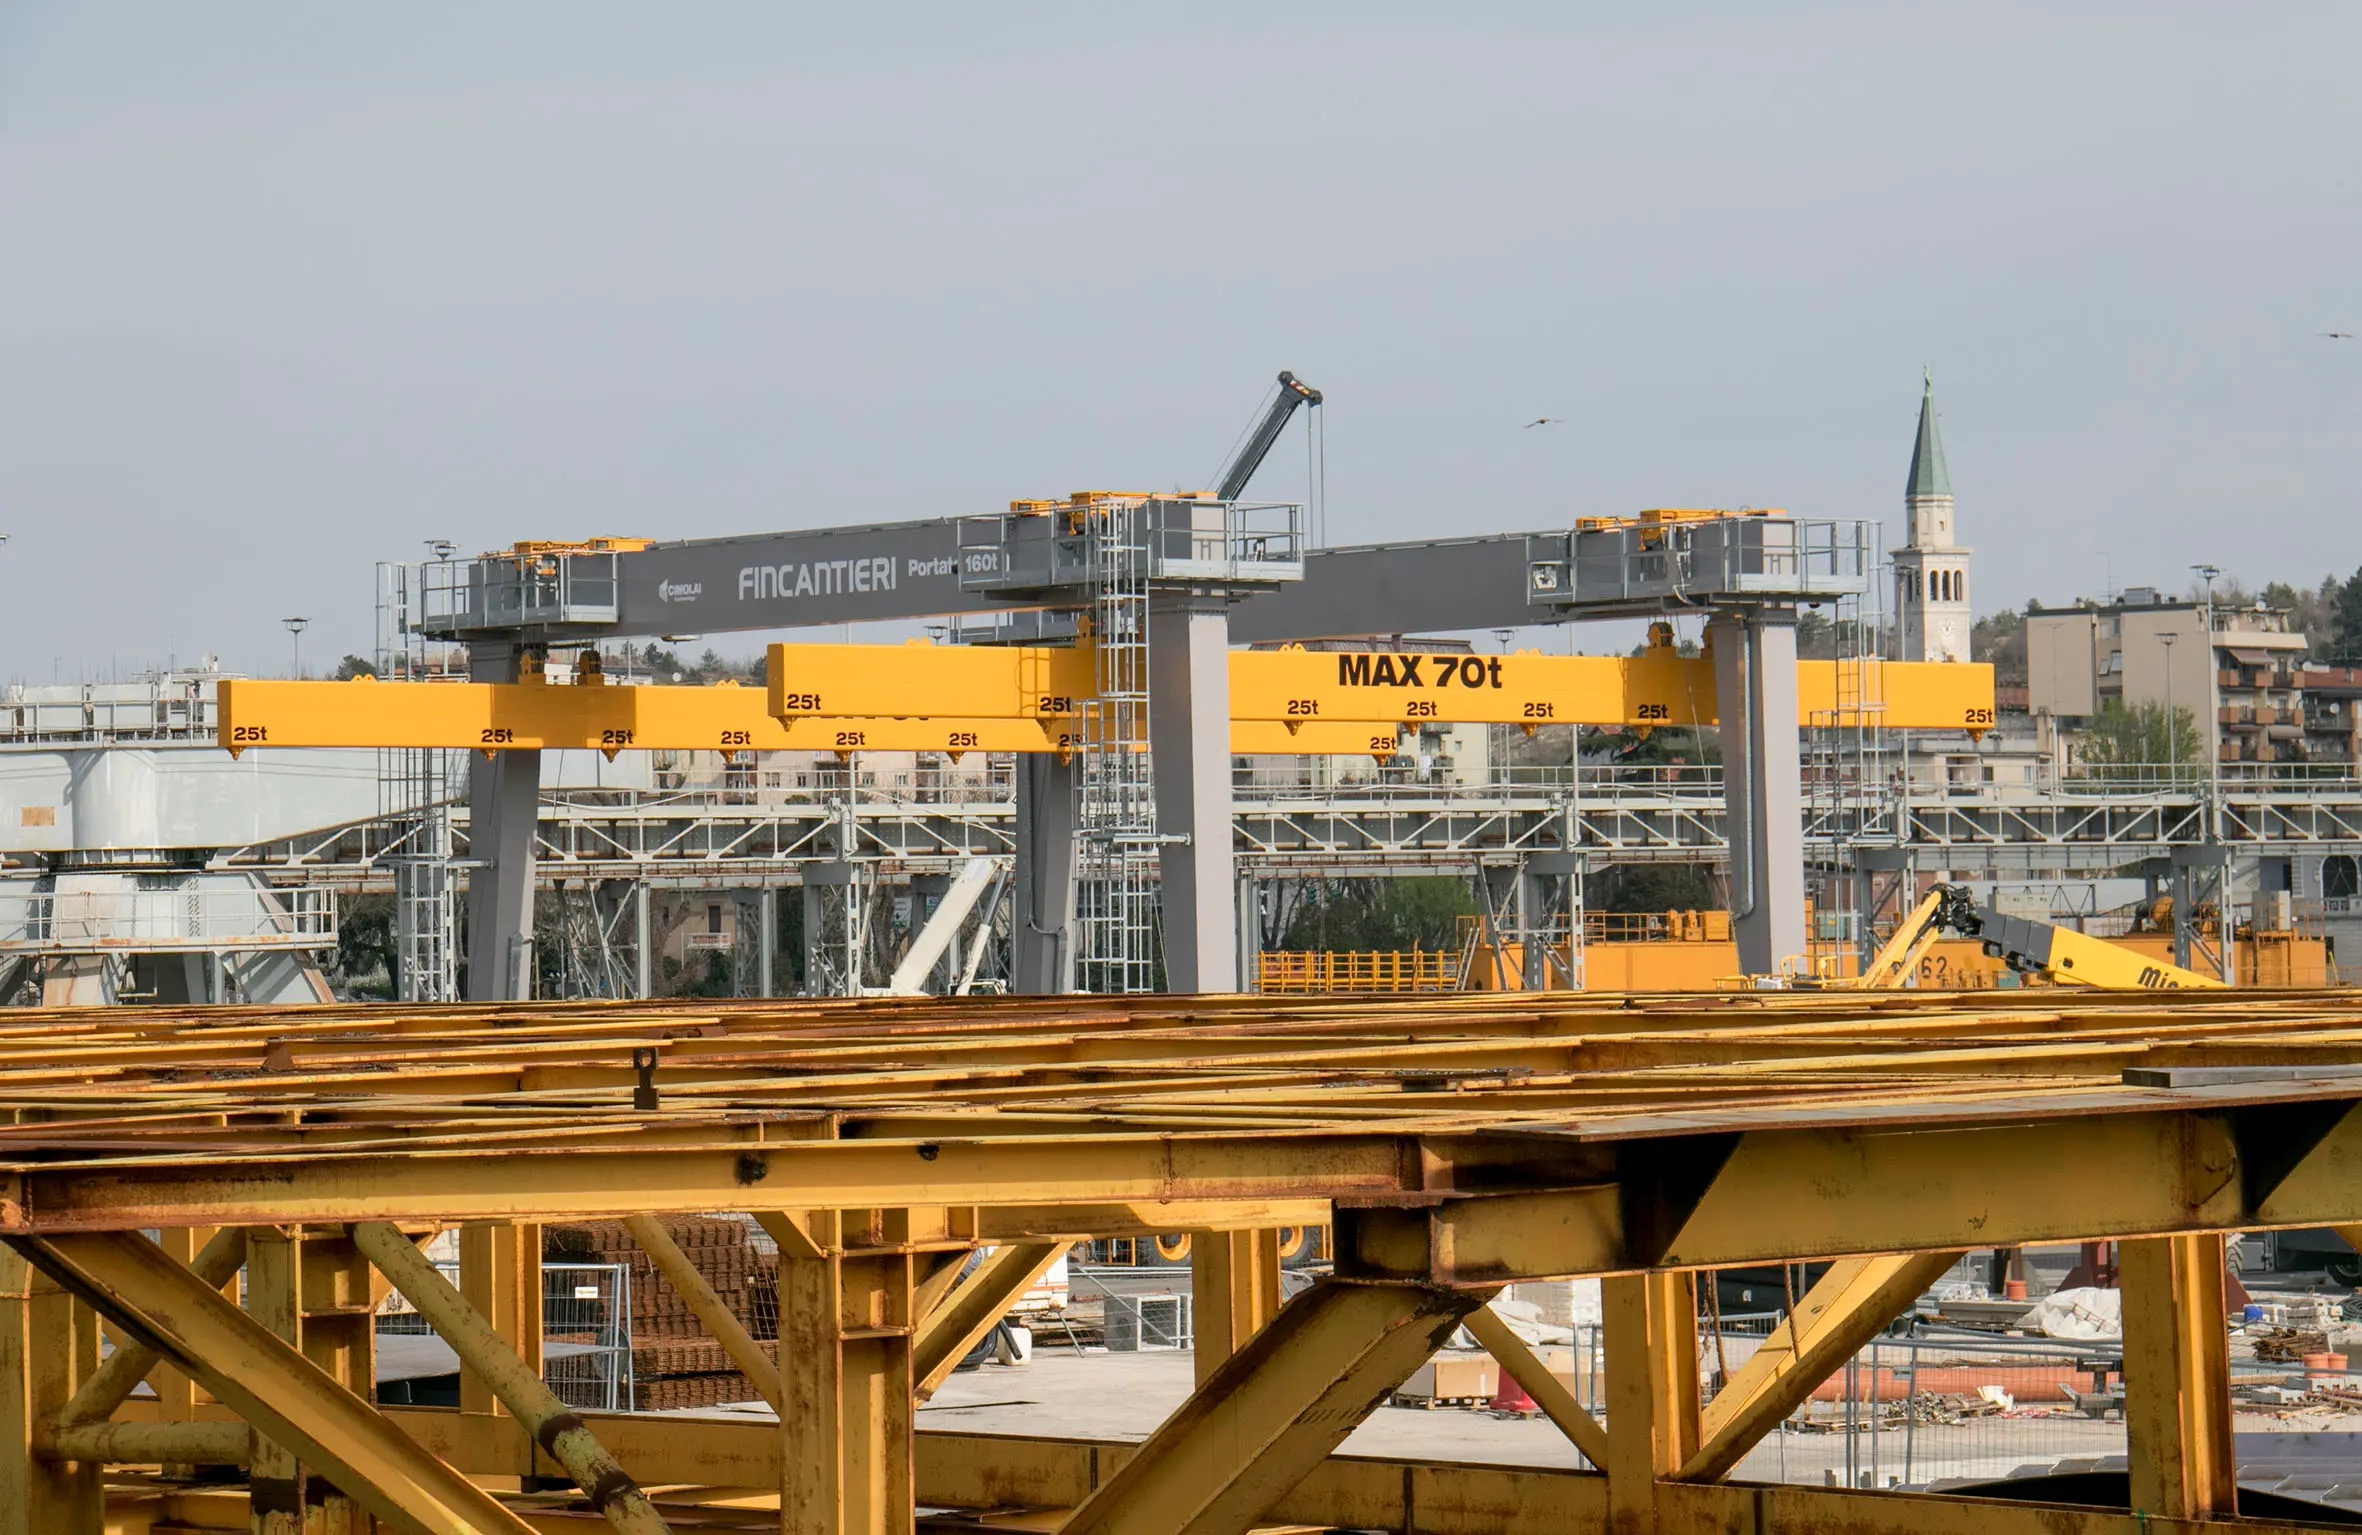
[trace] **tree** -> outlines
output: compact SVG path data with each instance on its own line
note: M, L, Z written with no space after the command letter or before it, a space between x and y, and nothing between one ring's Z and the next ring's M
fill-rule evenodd
M2210 597L2218 608L2227 609L2253 607L2258 600L2257 595L2238 577L2217 575ZM2192 601L2206 601L2209 595L2207 585L2203 579L2191 581L2186 591L2186 597Z
M1718 731L1693 729L1685 727L1662 727L1651 730L1643 740L1637 732L1587 731L1582 738L1583 761L1588 765L1621 766L1641 766L1719 764L1722 758Z
M1817 611L1807 609L1799 614L1795 628L1795 640L1798 656L1804 658L1826 659L1834 657L1834 632L1829 620Z
M2330 610L2331 657L2348 665L2362 660L2362 569L2358 569L2355 575L2340 585Z
M1587 907L1602 912L1649 914L1714 908L1717 904L1707 873L1697 866L1673 864L1611 865L1587 894Z
M375 677L380 674L373 663L357 655L349 653L342 658L333 674L333 680L348 681L360 677Z
M1971 634L1971 659L1992 664L1995 669L1995 682L2001 686L2025 686L2028 674L2027 645L2024 614L2013 610L2004 610L1976 621Z
M393 996L395 971L398 960L393 897L382 894L361 894L342 901L337 934L336 967L348 993Z
M2192 710L2176 706L2169 729L2164 707L2158 703L2128 707L2120 700L2108 700L2093 719L2080 744L2079 755L2087 777L2118 785L2161 784L2167 781L2170 766L2174 782L2196 782L2204 773L2204 747Z
M1464 881L1447 875L1393 879L1351 879L1322 884L1298 907L1278 946L1286 950L1365 951L1456 950L1459 945L1459 918L1477 913L1477 905Z

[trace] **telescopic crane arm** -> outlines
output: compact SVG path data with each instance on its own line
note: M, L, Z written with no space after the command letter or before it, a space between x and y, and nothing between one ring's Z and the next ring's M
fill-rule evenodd
M2224 982L2191 970L2148 958L2120 946L2044 921L2008 916L1976 905L1965 886L1938 884L1875 957L1856 984L1860 989L1901 989L1930 948L1948 934L1979 941L1987 955L1998 958L2019 974L2038 976L2057 984L2078 984L2103 989L2223 989Z
M1267 411L1221 475L1216 491L1216 498L1226 502L1238 500L1299 405L1317 407L1323 400L1322 392L1305 384L1287 370L1278 374L1278 391Z

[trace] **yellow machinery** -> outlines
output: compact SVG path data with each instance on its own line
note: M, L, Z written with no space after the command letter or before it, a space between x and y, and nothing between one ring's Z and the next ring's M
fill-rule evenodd
M1990 989L2015 977L2034 984L2083 985L2106 989L2219 989L2225 982L2169 963L2170 932L2139 932L2105 940L2046 923L1977 909L1962 887L1944 885L1922 902L1859 977L1849 975L1850 959L1782 977L1788 988ZM1586 912L1583 968L1586 991L1643 993L1705 991L1757 983L1734 978L1736 962L1727 913L1712 910L1647 914ZM1513 939L1494 944L1484 937L1481 918L1467 917L1459 956L1432 951L1274 952L1261 955L1261 989L1270 992L1516 990L1522 988L1523 946ZM2239 987L2283 988L2329 985L2332 979L2322 939L2294 931L2252 933L2242 927L2228 941Z
M1863 989L1900 989L1913 977L1936 944L1949 933L1977 941L1987 955L2002 961L2013 972L2058 984L2078 984L2103 989L2223 989L2226 983L2112 943L2043 921L2009 916L1976 905L1966 887L1939 883L1899 927L1860 977L1847 984Z

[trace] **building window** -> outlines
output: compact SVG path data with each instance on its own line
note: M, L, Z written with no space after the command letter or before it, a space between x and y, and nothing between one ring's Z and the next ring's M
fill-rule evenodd
M717 935L723 933L722 916L722 906L718 904L709 904L707 911L707 933Z
M2322 867L2324 899L2350 899L2362 893L2362 877L2358 877L2357 859L2350 855L2335 855L2325 858Z

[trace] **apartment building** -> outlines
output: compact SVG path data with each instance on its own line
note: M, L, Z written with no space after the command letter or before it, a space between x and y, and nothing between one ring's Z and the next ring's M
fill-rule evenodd
M2073 729L2097 714L2112 700L2130 707L2157 705L2188 712L2199 728L2205 756L2226 764L2311 761L2313 744L2300 677L2308 641L2290 630L2287 612L2258 605L2238 607L2164 598L2152 588L2131 588L2112 602L2030 611L2026 619L2029 710Z

